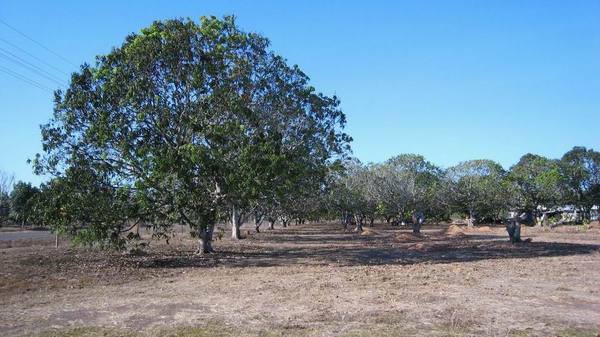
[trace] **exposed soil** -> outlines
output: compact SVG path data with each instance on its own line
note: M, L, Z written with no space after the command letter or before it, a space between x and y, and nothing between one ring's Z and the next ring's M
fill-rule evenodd
M401 336L596 336L600 331L600 232L592 228L523 229L522 237L534 239L531 243L510 245L503 227L426 227L421 235L413 235L410 230L379 224L366 230L367 234L346 233L336 224L307 224L250 235L238 242L220 240L215 243L217 253L206 256L195 255L195 241L182 234L176 235L168 244L153 242L147 253L138 256L70 248L65 242L56 250L53 240L30 241L26 244L14 242L0 249L0 336L34 335L39 336L164 336Z

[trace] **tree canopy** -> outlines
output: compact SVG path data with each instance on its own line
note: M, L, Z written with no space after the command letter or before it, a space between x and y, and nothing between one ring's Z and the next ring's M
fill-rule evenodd
M189 20L157 21L137 34L130 34L121 46L98 58L95 66L83 65L78 73L73 74L69 88L64 92L56 92L54 117L42 130L44 153L33 161L37 171L51 173L73 185L81 179L109 194L122 193L136 211L133 217L146 219L155 226L168 227L175 223L187 224L199 232L204 253L211 251L212 230L218 218L250 210L261 200L282 199L283 189L307 180L317 182L325 179L329 165L346 153L350 137L341 131L345 123L345 116L339 108L339 99L318 93L309 83L309 78L296 66L289 66L283 58L268 49L269 41L260 35L239 30L233 18L203 17L199 23ZM70 223L83 223L82 215L75 212ZM85 171L87 175L68 174L68 170ZM85 224L93 227L96 222L86 218ZM98 239L106 239L107 232L101 231ZM100 216L99 212L91 212L90 217Z

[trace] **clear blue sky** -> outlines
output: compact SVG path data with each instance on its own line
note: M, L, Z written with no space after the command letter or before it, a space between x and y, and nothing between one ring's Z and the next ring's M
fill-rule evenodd
M576 144L600 149L600 1L241 1L49 1L1 0L0 18L74 63L64 62L0 23L0 38L15 44L67 73L120 44L128 33L138 31L157 19L235 14L243 30L259 32L272 40L272 49L300 67L310 76L315 87L326 94L338 94L348 118L347 130L354 138L354 154L363 161L382 161L395 154L410 152L422 154L435 163L446 167L468 159L491 158L508 167L527 151L556 158ZM0 170L13 172L18 179L39 182L25 160L41 150L39 128L52 115L52 95L0 72ZM0 56L0 67L11 69L54 89L56 84L24 69ZM0 48L22 55L10 46L0 40ZM68 75L58 74L63 82Z

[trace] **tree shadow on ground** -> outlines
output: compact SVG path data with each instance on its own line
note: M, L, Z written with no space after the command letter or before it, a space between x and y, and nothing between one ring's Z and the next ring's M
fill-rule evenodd
M212 267L220 266L237 268L250 267L267 267L293 265L325 265L348 266L379 265L404 265L424 263L441 263L466 262L490 259L530 258L588 254L600 251L600 244L581 244L561 242L532 242L517 244L510 244L505 237L497 233L483 234L482 233L454 236L447 235L441 230L425 230L424 235L411 237L408 231L381 229L373 229L368 236L355 233L342 232L329 225L303 225L288 229L280 229L252 236L237 243L217 244L218 252L203 256L196 255L192 250L175 251L164 251L139 258L132 257L140 268L167 268ZM399 233L404 233L402 240L397 239Z

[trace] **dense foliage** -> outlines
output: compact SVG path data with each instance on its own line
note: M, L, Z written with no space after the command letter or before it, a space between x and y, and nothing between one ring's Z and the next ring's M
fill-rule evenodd
M44 155L36 158L34 164L39 173L52 173L58 180L45 186L45 190L65 194L57 199L53 195L46 198L51 203L64 197L64 203L80 207L63 207L60 226L98 241L118 242L116 233L130 221L148 221L159 234L165 232L174 224L188 225L196 231L201 240L201 251L210 252L214 226L218 219L231 218L234 239L240 238L239 227L249 215L272 210L283 216L291 216L298 212L298 198L320 192L332 164L347 153L350 137L341 132L346 118L339 108L339 100L319 93L309 85L309 78L296 66L289 66L283 58L268 50L269 41L259 34L240 32L231 16L221 19L204 17L199 24L189 20L157 21L140 33L128 36L122 46L115 48L107 55L98 57L96 66L85 65L74 75L66 92L57 92L54 118L42 128ZM105 210L115 208L118 214L106 220ZM66 185L74 193L67 193L53 184ZM93 202L97 193L102 202Z
M539 222L542 214L556 212L560 207L571 206L579 213L578 221L589 221L592 207L600 205L600 152L576 146L559 160L546 158L538 155L526 154L508 172L499 164L490 160L470 160L446 169L439 168L418 155L408 154L396 156L381 164L362 165L358 160L347 161L344 174L335 174L329 200L330 210L338 215L346 227L355 222L357 230L361 230L365 219L381 218L393 223L414 223L415 214L423 213L430 221L449 220L453 217L465 218L469 225L479 222L505 222L513 214L524 214L520 221L530 218L532 222Z

